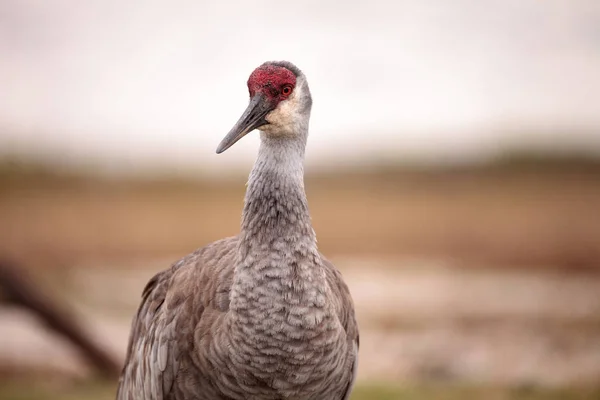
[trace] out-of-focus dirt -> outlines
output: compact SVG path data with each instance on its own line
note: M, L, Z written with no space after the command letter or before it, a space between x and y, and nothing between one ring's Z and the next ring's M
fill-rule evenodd
M362 330L360 380L462 380L495 384L564 383L598 382L600 370L600 170L561 167L553 169L456 170L452 171L363 173L308 176L306 187L320 250L343 269L355 299ZM51 175L0 174L0 257L8 256L28 266L61 297L65 297L78 310L89 331L119 357L123 357L131 319L143 287L153 272L200 246L238 232L244 191L244 179L217 182L106 180ZM0 367L63 371L72 376L86 375L86 368L67 344L51 336L30 317L10 308L0 308Z
M567 275L555 272L531 272L481 269L457 269L445 264L412 260L334 258L334 262L341 268L353 294L361 327L361 351L359 379L366 381L455 381L496 384L533 384L554 385L595 383L600 375L600 277L593 275ZM168 265L159 261L146 268L91 267L70 269L59 278L49 278L49 283L60 290L77 309L91 334L121 359L124 355L131 317L138 303L143 286L154 272ZM0 310L0 364L18 366L22 369L61 371L70 376L85 376L88 372L69 345L51 336L31 318L15 310Z
M493 171L468 170L461 171L343 174L328 176L308 176L306 185L311 211L321 250L328 255L450 257L461 261L460 265L498 265L522 268L540 267L573 270L600 270L600 172L581 169ZM96 179L40 178L17 178L0 180L0 255L8 254L27 262L33 267L51 267L84 264L91 260L119 261L155 258L174 258L204 244L238 232L245 186L243 178L220 182L142 181L104 181Z

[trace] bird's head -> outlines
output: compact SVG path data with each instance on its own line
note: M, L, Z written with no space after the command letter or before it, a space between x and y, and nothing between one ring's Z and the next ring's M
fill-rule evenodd
M312 101L307 82L302 72L294 64L284 61L278 62L266 62L254 70L247 81L250 97L249 105L236 124L218 146L217 153L221 153L230 147L249 132L258 129L267 135L293 138L306 131L308 123Z

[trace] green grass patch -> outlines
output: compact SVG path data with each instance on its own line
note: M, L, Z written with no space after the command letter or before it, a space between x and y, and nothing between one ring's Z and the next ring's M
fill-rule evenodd
M363 385L356 388L351 399L358 400L374 399L379 400L512 400L600 400L600 388L572 388L556 389L525 387L520 388L446 385L414 386L367 386Z
M350 400L479 400L595 400L600 399L600 388L582 388L548 389L528 387L516 388L483 387L446 385L414 386L366 385L358 385ZM64 384L60 385L47 383L39 384L12 383L4 384L0 383L0 400L77 400L81 399L92 400L113 400L115 395L115 384L81 384L77 385Z

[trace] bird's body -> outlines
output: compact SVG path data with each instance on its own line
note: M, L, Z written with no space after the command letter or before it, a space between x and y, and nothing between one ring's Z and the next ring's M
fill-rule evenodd
M117 395L118 400L166 399L181 400L235 400L239 399L300 400L347 400L356 374L358 346L358 331L351 296L339 272L318 251L310 219L303 181L303 163L311 101L305 78L291 63L267 63L255 70L248 83L252 99L247 111L218 148L220 153L253 128L261 129L261 147L248 184L240 234L203 247L152 278L144 290L142 303L133 322L128 352ZM288 93L284 86L289 84L292 88Z

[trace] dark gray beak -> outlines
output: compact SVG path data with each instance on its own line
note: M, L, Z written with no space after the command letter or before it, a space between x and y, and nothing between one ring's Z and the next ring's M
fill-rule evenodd
M252 97L247 108L236 124L234 126L221 142L216 151L218 155L226 150L248 133L268 123L265 118L268 113L274 109L274 108L263 93L258 93L253 97Z

